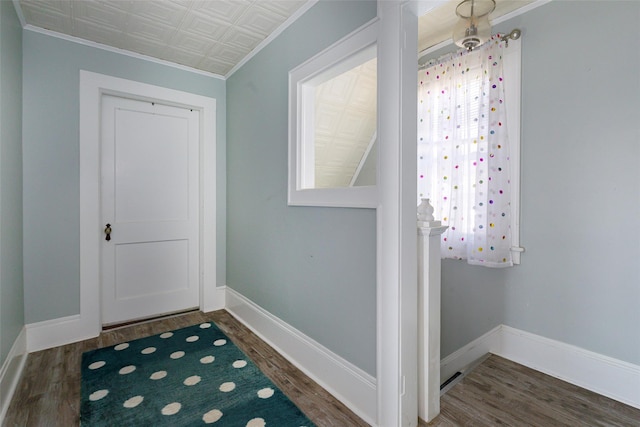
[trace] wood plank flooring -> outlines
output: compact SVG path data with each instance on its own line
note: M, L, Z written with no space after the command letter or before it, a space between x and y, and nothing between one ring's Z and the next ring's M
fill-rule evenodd
M319 426L369 426L320 386L305 375L228 313L224 310L210 313L193 312L160 320L133 325L104 332L97 338L29 354L22 376L7 413L3 427L47 427L51 426L70 427L79 426L80 400L80 365L83 352L208 321L213 321L311 420Z
M613 426L636 427L640 426L640 410L631 407L539 372L497 356L491 355L441 397L441 414L428 424L420 423L421 426L520 426Z
M225 311L209 313L194 312L160 320L132 325L108 331L93 339L30 354L24 372L3 423L5 427L59 426L70 427L79 425L80 385L80 360L83 352L207 321L214 321L234 343L319 427L355 427L368 425ZM451 388L441 399L441 414L429 424L421 422L420 426L480 426L611 426L640 427L640 410L625 405L496 356L492 355Z

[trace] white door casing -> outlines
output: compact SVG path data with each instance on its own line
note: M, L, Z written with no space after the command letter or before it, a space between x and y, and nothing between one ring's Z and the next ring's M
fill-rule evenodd
M200 309L205 312L224 308L224 288L216 286L216 99L82 70L80 74L80 127L79 131L80 191L80 266L79 313L39 325L29 330L27 346L30 352L97 336L101 330L100 275L100 240L104 237L100 211L100 162L99 147L100 103L103 93L195 109L200 115L199 165L200 173L200 195L199 199L200 219L200 243L199 247L200 265Z
M199 113L190 109L103 95L101 117L101 207L103 224L109 224L109 238L105 235L101 242L101 281L102 321L105 325L164 314L192 308L199 306L198 265L199 210L198 165Z

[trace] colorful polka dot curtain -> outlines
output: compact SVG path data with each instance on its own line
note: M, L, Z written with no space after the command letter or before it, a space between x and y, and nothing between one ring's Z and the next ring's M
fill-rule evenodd
M449 227L442 237L442 258L466 260L469 264L493 267L506 267L514 265L511 257L509 150L504 92L504 81L502 60L504 43L496 35L489 42L471 52L461 51L446 56L429 64L418 72L418 200L428 197L434 208L434 216Z

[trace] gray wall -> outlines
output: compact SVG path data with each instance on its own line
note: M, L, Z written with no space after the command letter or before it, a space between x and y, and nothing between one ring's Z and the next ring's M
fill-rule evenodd
M442 267L441 312L441 357L443 358L499 325L504 323L504 299L505 279L503 271L477 266L471 266L461 261L451 260L443 260Z
M637 23L640 18L640 2L625 1L577 2L555 1L497 26L497 30L508 31L517 26L523 30L522 166L521 243L526 249L520 266L502 270L494 270L446 261L443 270L443 357L501 323L635 364L640 364L640 170L640 60Z
M375 2L320 2L228 80L228 98L223 81L25 31L24 36L24 247L26 323L79 313L78 174L78 69L85 69L218 98L218 283L230 286L366 371L375 374L375 211L354 209L287 207L287 72L292 68L375 16ZM555 1L496 27L503 32L517 26L523 30L522 212L521 244L527 248L520 266L501 271L450 261L443 262L443 357L502 323L640 365L640 262L640 152L640 62L635 25L640 17L640 2L567 2ZM20 186L20 94L20 34L11 4L3 1L0 41L0 209L0 356L4 357L22 325L21 251ZM226 164L228 168L228 212L224 205ZM225 160L225 123L228 131L228 164Z
M25 30L23 35L24 83L23 99L24 107L23 147L24 169L24 266L26 322L30 323L67 316L79 313L79 73L81 69L217 98L217 180L218 206L217 231L218 265L217 280L219 284L225 284L226 162L226 86L224 80L118 54Z
M376 1L320 1L263 50L228 79L227 94L228 169L227 284L265 309L369 373L375 376L376 298L376 214L370 209L287 207L288 71L376 16Z
M359 186L376 185L377 175L377 162L378 156L377 143L377 139L372 145L370 150L365 159L364 163L356 180L353 186Z
M4 363L8 353L24 325L22 233L22 165L21 138L22 114L22 30L12 3L0 0L0 366Z

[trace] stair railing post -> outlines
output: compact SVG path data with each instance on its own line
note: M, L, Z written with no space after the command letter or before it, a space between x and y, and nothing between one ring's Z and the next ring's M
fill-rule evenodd
M441 253L440 244L441 236L448 227L442 226L440 221L434 220L433 211L428 199L423 199L418 208L418 220L417 224L418 240L418 313L419 325L418 329L419 337L418 355L419 365L418 369L419 377L419 417L423 420L429 422L440 413L440 363L441 303Z

